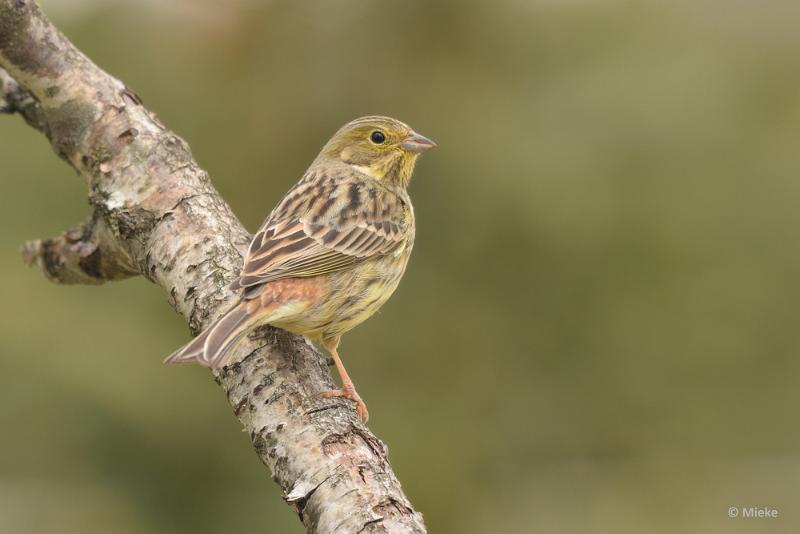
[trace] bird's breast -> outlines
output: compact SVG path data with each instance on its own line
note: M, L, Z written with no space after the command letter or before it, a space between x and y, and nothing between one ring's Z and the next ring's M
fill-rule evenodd
M325 287L315 302L300 313L279 322L271 323L276 326L311 337L328 337L345 333L361 323L377 312L396 290L407 265L410 250L406 247L400 255L387 255L367 260L349 269L317 277L317 281Z

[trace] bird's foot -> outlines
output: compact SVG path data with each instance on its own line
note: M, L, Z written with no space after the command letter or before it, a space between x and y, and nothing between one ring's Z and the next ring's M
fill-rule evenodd
M362 422L365 423L369 420L369 413L366 405L353 387L346 386L341 389L335 390L329 390L322 393L323 398L343 397L351 400L355 402L358 415Z

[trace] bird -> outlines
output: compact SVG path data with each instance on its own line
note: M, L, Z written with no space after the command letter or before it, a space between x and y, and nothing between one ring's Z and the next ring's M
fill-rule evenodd
M168 357L165 363L196 363L216 369L229 365L235 347L250 332L261 325L268 324L319 342L330 354L341 378L342 388L323 392L324 397L343 397L354 402L358 416L366 423L369 413L337 353L342 335L375 314L395 291L406 269L415 240L415 221L413 207L407 190L419 155L438 145L399 120L382 116L366 116L347 123L330 138L299 181L286 193L255 234L247 250L239 276L229 287L239 295L238 303L186 345Z

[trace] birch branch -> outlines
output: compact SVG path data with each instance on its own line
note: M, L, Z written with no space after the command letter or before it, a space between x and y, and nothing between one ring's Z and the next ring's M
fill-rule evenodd
M48 137L56 153L69 163L87 182L92 213L85 222L55 238L31 242L23 246L24 261L41 269L49 279L61 283L100 283L141 274L167 291L169 302L196 333L234 304L237 297L225 288L241 268L243 249L251 238L192 157L188 144L161 124L133 91L92 63L55 28L32 0L0 0L0 112L16 113ZM266 326L239 348L234 364L215 375L259 456L310 533L353 532L426 532L421 515L412 508L388 462L386 447L359 422L352 404L343 399L323 399L319 393L334 388L324 357L303 338Z

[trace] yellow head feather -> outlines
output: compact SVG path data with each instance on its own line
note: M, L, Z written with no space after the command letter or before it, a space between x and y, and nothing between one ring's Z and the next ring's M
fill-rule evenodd
M431 141L416 133L405 123L388 117L376 116L370 116L357 119L343 126L328 142L322 150L318 159L327 160L334 159L349 165L356 170L374 179L406 187L410 181L417 158L424 151L437 145Z

